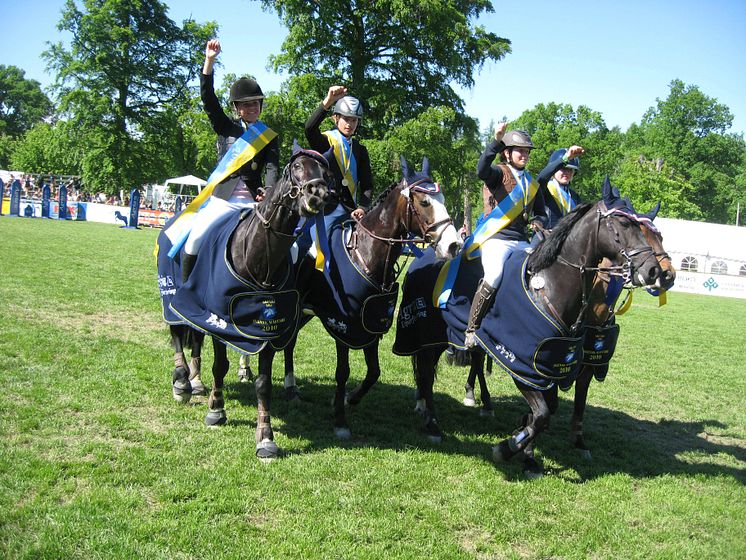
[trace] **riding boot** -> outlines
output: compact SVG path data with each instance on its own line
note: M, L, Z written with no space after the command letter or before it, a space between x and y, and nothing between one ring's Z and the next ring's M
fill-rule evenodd
M182 284L186 283L190 274L194 267L197 259L197 255L194 255L184 252L183 251L181 260Z
M465 347L472 348L476 346L476 342L475 333L481 324L483 318L489 308L496 289L489 285L488 283L481 279L471 305L467 328L465 332Z

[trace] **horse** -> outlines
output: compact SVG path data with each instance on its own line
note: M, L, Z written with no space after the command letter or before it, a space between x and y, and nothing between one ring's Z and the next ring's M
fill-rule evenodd
M522 426L491 450L495 463L507 461L530 446L547 426L550 413L543 393L564 380L576 376L583 358L583 324L589 308L589 296L596 272L604 271L636 286L653 286L661 275L661 268L634 215L619 208L607 180L603 190L604 199L596 203L580 205L565 217L533 253L514 252L508 260L499 291L476 336L480 353L486 353L509 374L532 410ZM476 281L469 286L458 288L458 280L444 311L436 308L433 299L434 278L442 272L443 264L424 264L419 268L411 268L404 282L404 295L397 322L397 334L393 350L395 354L411 356L425 432L432 441L441 441L443 436L434 407L433 386L439 357L449 343L462 348L470 295L474 293ZM419 303L420 310L414 319L410 308ZM602 269L600 265L603 258L609 259L611 265ZM457 311L465 305L467 310L458 318ZM465 300L457 306L455 296Z
M258 373L254 384L258 403L255 437L257 457L261 460L273 460L281 452L274 441L270 411L272 383L271 374L274 354L286 345L297 329L299 296L294 284L295 276L289 250L296 238L296 229L301 217L310 218L318 214L329 198L329 186L333 180L324 155L297 146L279 181L253 210L227 217L201 249L194 267L187 281L164 300L164 312L168 308L178 320L212 337L214 353L213 370L214 384L208 399L208 412L204 422L210 427L224 425L227 420L223 390L225 376L228 370L227 345L245 354L259 354ZM179 263L164 256L169 244L165 228L159 237L159 283L162 288L180 277ZM173 373L174 395L178 390L189 391L188 373L184 367L177 367ZM171 270L166 269L167 262L174 263Z
M589 386L594 378L600 382L605 379L609 362L613 356L619 329L615 321L618 310L624 307L634 287L627 287L628 295L617 309L616 302L623 288L609 273L598 271L595 276L589 296L589 306L586 318L585 359L580 372L574 382L574 397L571 430L574 448L586 459L591 459L591 452L583 438L583 422ZM647 213L639 215L639 227L653 251L662 272L650 290L653 296L669 290L675 282L676 273L669 255L664 248L660 231L652 224L660 208L659 203ZM474 394L475 382L479 382L482 404L481 413L492 411L491 400L484 373L484 354L474 354L472 358L465 388L466 394L463 402L468 406L476 406ZM551 415L555 414L559 404L558 393L559 385L555 385L544 393ZM531 449L527 448L524 452L524 471L533 473L536 469ZM624 199L625 206L633 214L638 215L628 199ZM594 351L611 334L610 345L603 343L601 352ZM599 268L606 269L613 265L605 258ZM618 193L614 188L616 197L621 199ZM562 389L566 391L571 387L566 386Z
M390 328L399 291L396 263L406 243L425 243L431 246L440 258L452 258L463 244L445 206L444 196L439 187L431 178L428 158L423 158L421 172L414 171L402 155L401 159L402 179L397 183L393 183L379 195L371 210L358 222L350 221L332 228L329 238L332 257L328 271L324 272L314 269L314 256L308 256L303 260L299 283L305 315L301 327L317 315L330 336L335 340L336 356L334 410L334 433L340 439L349 439L351 434L346 415L346 405L357 405L381 376L378 351L380 339ZM346 387L350 374L349 351L363 349L366 365L366 375L361 384L348 393ZM285 370L286 390L290 398L300 398L295 382L293 354L297 337L285 349Z

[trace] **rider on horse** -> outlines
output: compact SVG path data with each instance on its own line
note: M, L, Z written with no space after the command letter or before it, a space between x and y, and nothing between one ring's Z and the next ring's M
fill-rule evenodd
M246 140L248 153L252 155L245 163L214 189L207 205L198 212L192 224L189 236L186 240L182 260L182 275L184 282L194 266L199 248L210 227L226 215L247 208L251 208L264 196L264 189L274 186L277 180L279 164L279 147L276 133L258 120L262 110L264 95L256 80L242 77L231 86L229 100L239 118L232 119L225 114L214 91L213 65L221 50L220 41L213 39L207 42L205 50L205 60L200 79L200 92L205 111L214 130L218 135L217 149L220 162L239 139ZM261 174L266 171L263 183Z
M579 156L583 155L584 149L580 146L574 145L569 148L556 149L551 155L548 164L537 176L537 180L541 188L541 195L537 196L534 206L534 214L539 215L546 215L546 222L542 225L549 230L553 229L557 222L579 204L581 200L577 192L570 187L570 183L580 168ZM542 236L536 235L534 239L538 241Z
M347 95L348 91L345 86L331 86L322 102L305 123L305 134L311 148L323 154L333 147L334 157L330 165L336 183L331 200L327 205L325 211L326 217L325 222L330 224L351 216L359 221L370 208L373 186L370 158L366 147L353 137L358 128L363 116L363 107L357 98ZM333 130L322 133L319 127L331 107L335 126Z
M504 263L513 251L527 249L529 245L527 230L530 215L539 186L525 168L531 150L534 146L529 135L525 131L516 130L505 132L508 123L502 122L496 127L494 139L481 155L477 168L478 177L484 181L483 194L485 205L484 212L474 234L474 240L467 251L480 249L484 276L480 281L471 306L465 337L466 348L473 348L476 343L474 335L490 305L501 279ZM499 153L502 163L491 165Z

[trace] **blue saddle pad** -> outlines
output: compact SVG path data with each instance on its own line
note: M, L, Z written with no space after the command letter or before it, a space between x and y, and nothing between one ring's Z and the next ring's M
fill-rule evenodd
M352 227L352 222L333 226L329 233L329 267L322 273L314 272L309 281L308 289L304 291L303 306L314 311L330 335L348 347L356 349L368 346L377 340L391 328L399 291L399 285L395 283L389 290L385 291L362 271L353 262L346 248L345 240Z
M179 287L180 275L170 278L177 286L174 293L166 294L170 301L168 308L170 313L182 322L219 339L240 352L250 354L258 353L268 343L278 350L287 345L296 332L299 314L299 294L295 287L295 274L288 254L285 277L277 286L270 290L263 289L238 275L229 261L227 252L230 239L241 218L241 214L237 212L214 224L214 230L201 247L194 267L186 283ZM168 249L162 245L159 249L159 262ZM164 284L168 284L168 275L164 275Z

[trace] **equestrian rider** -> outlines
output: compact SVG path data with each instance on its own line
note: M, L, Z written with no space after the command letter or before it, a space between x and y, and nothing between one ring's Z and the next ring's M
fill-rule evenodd
M537 180L541 188L541 195L536 198L534 209L535 214L546 214L546 222L542 224L546 229L550 230L554 228L558 221L578 205L581 201L580 197L577 192L570 187L570 183L580 168L579 156L583 155L584 149L580 146L574 145L569 148L556 149L551 155L548 164L537 176Z
M505 132L508 123L502 122L495 129L494 139L483 152L477 166L477 174L484 182L483 190L484 208L483 216L474 233L475 244L480 249L484 275L480 281L471 306L465 337L465 346L470 349L476 345L475 335L500 283L504 264L513 251L529 248L527 231L534 200L539 189L538 184L525 169L533 144L529 135L525 131L515 130ZM491 165L499 153L501 161L498 165Z
M334 161L329 164L335 179L335 187L331 200L325 207L325 222L332 223L351 216L357 220L361 219L368 210L371 202L373 187L370 159L367 149L353 136L358 128L363 115L363 109L359 99L347 95L348 90L344 85L331 86L322 102L308 119L305 125L305 134L311 148L321 153L326 153L330 148L334 149ZM321 133L320 126L330 108L335 126L333 130Z
M195 263L198 250L210 226L226 215L253 206L263 198L265 189L274 186L277 180L279 165L279 144L276 135L267 143L260 141L254 146L260 151L213 191L208 204L197 213L192 229L185 244L182 259L182 269L183 281L187 278ZM239 137L249 130L258 130L257 125L265 126L258 120L262 110L264 95L258 83L253 79L242 77L231 86L229 99L238 117L233 119L225 114L215 93L213 67L221 48L219 40L211 39L206 43L204 64L200 79L200 93L204 108L214 131L218 134L217 148L219 162ZM265 176L262 183L263 172Z

